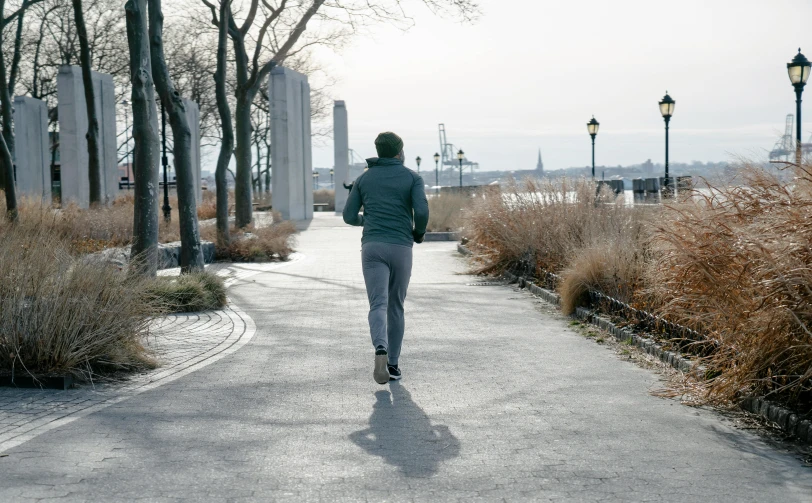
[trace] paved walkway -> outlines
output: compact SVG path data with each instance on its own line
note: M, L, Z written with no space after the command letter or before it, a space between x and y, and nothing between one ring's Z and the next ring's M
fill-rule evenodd
M299 238L300 261L235 279L229 295L253 319L258 332L243 348L202 369L54 429L4 452L8 457L0 458L0 502L55 498L66 501L146 500L153 501L545 501L811 501L812 472L792 456L780 454L749 433L732 429L713 414L649 395L660 384L654 374L616 358L610 351L570 330L565 320L508 287L467 286L473 279L456 273L464 268L451 243L427 243L416 248L414 277L407 302L407 335L401 362L404 381L380 387L372 381L372 351L366 328L366 300L360 270L360 233L331 216L320 215Z

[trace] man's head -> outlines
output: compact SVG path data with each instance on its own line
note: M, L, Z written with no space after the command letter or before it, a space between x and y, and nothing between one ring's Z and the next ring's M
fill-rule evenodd
M380 158L398 158L403 149L403 141L399 136L392 132L384 132L379 134L375 140L375 145L377 153Z

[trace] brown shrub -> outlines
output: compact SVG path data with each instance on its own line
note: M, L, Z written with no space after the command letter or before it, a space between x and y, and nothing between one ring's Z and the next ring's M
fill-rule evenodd
M481 271L514 270L528 276L541 275L538 269L561 273L559 288L564 312L572 312L590 290L596 290L694 329L709 339L698 344L707 373L696 377L694 389L704 390L705 401L730 402L747 395L767 396L804 409L812 408L812 175L806 166L791 181L758 168L746 168L738 179L719 187L705 181L708 189L687 200L658 208L630 208L594 194L594 185L587 181L526 181L522 186L515 184L500 197L485 197L474 206L467 219L466 230Z
M237 262L258 262L278 260L286 260L293 251L295 240L296 228L294 223L289 221L282 221L279 213L273 213L273 222L260 221L241 230L231 226L230 233L231 241L230 246L224 248L217 246L216 255L219 260L229 260ZM217 243L216 227L212 225L201 228L202 238Z
M463 220L462 216L463 212L473 204L473 199L469 196L463 194L449 193L432 196L429 196L428 200L430 216L427 228L428 232L441 232L458 231L463 225Z
M656 229L655 260L648 268L649 288L646 292L660 314L708 335L717 348L705 361L711 374L718 376L704 383L709 399L725 401L736 399L746 394L770 395L790 403L812 405L812 189L812 175L801 169L791 184L758 168L746 168L737 187L712 187L711 193L689 205L670 209Z
M527 178L523 183L511 182L506 190L500 193L489 193L476 200L464 220L470 248L475 252L480 272L499 272L509 268L520 269L519 273L530 276L542 276L541 270L560 274L586 250L603 248L610 246L624 252L624 262L640 260L645 252L644 225L651 217L651 209L639 210L625 206L622 197L616 201L610 194L596 194L594 182L584 179L536 180ZM635 266L617 264L607 275L612 278L613 292L628 300L627 292L635 290L631 285L639 284Z
M123 246L131 242L133 218L132 199L117 200L110 206L91 210L81 209L73 203L60 210L44 205L40 201L22 197L18 202L19 220L17 227L33 232L42 231L69 243L71 252L79 254L95 252L107 247ZM0 233L8 232L10 224L3 218L0 222Z
M105 264L78 260L71 255L68 242L44 230L37 231L21 226L0 233L0 324L0 371L7 372L42 374L67 372L84 375L113 370L125 370L154 367L155 362L141 344L152 318L163 312L162 306L152 301L145 291L151 280L127 275Z
M216 219L216 191L204 190L202 200L197 209L198 217L201 220Z

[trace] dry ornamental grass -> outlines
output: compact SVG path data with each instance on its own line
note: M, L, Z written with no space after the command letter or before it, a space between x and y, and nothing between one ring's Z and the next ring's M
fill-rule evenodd
M480 272L498 272L509 269L529 277L543 277L543 270L560 274L559 291L565 313L586 302L588 290L598 291L696 330L711 340L701 344L704 364L709 372L694 379L706 400L719 403L739 400L748 395L765 396L804 410L812 410L812 176L808 167L801 168L790 182L776 174L752 167L744 169L738 187L714 187L685 201L661 206L629 207L607 194L596 194L593 182L586 180L529 180L511 185L503 194L479 199L465 219L466 234Z
M430 195L428 198L430 216L427 228L429 232L454 232L460 230L463 224L463 212L473 204L473 200L469 195L451 193L450 194Z
M34 232L22 227L0 233L0 322L0 372L64 373L91 374L114 370L128 370L153 367L156 363L141 344L152 318L164 312L164 305L148 295L147 288L151 280L125 274L104 264L84 262L72 256L65 242L47 232Z
M133 209L132 198L125 195L108 207L86 210L70 205L60 210L42 205L39 201L20 200L19 221L13 225L6 219L0 219L0 313L0 373L30 373L37 376L70 373L85 377L154 367L158 364L142 344L152 320L167 313L219 308L225 304L225 289L221 280L212 274L200 273L176 277L144 278L88 255L105 248L125 246L131 242ZM291 254L295 228L291 222L274 222L248 231L233 231L232 246L222 252L223 257L235 260L284 260ZM178 241L177 202L173 199L173 222L160 224L161 242ZM203 226L203 236L214 240L215 225Z

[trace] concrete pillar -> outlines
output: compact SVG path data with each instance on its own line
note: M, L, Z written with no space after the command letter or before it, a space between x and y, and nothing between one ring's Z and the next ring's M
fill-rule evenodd
M192 175L194 184L196 203L199 206L202 202L202 192L201 175L202 177L201 156L200 127L200 114L198 104L192 100L183 98L183 101L186 112L186 117L190 127L191 133L191 155Z
M14 99L14 123L16 147L15 152L16 178L16 186L20 194L33 198L40 198L45 205L51 205L51 179L47 105L43 101L29 97L17 96Z
M349 156L348 133L348 119L346 106L344 101L335 101L333 113L334 113L334 173L335 195L335 210L337 215L341 215L349 195L349 191L344 188L343 184L349 184L351 180L349 178Z
M645 196L646 202L651 203L660 203L660 180L657 178L646 178L645 181L645 189L646 193Z
M637 178L632 180L632 184L633 200L635 204L639 203L643 203L645 199L645 180L641 178Z
M273 202L274 210L279 211L284 219L293 220L309 220L313 218L313 190L310 97L310 87L306 76L284 67L274 67L269 78L269 93L271 104L271 124L272 142L271 146Z
M84 94L84 87L80 66L60 66L58 77L58 109L60 133L60 144L59 148L60 160L62 200L63 204L73 202L83 208L89 206L89 181L87 143L86 136L88 124ZM95 93L96 111L99 123L99 141L102 193L106 203L111 202L118 194L119 174L118 170L116 136L115 91L112 76L93 72L92 79Z

